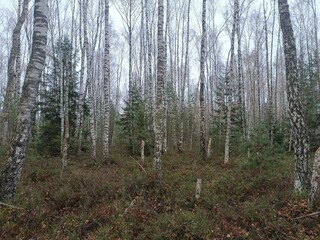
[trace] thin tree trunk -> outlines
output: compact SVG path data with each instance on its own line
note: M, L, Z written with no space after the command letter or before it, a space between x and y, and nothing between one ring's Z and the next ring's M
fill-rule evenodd
M152 126L151 129L152 133L154 130L154 116L153 118L154 112L153 99L153 95L152 66L152 44L150 39L149 20L149 6L148 1L150 0L145 0L146 12L145 10L146 26L146 34L147 54L147 60L148 58L147 67L147 86L148 106L148 119Z
M157 38L158 44L157 79L156 105L155 112L155 143L153 160L154 172L156 178L160 179L162 175L161 151L162 147L161 146L162 142L163 116L163 93L165 77L165 56L164 49L165 51L164 42L163 30L164 20L164 7L163 0L158 0L158 40Z
M181 89L181 109L180 128L180 136L178 148L179 152L182 152L183 148L183 143L184 139L183 138L184 134L184 130L185 110L185 86L188 81L189 75L189 38L190 26L189 28L190 22L190 10L191 0L188 1L187 16L187 23L186 44L185 57L184 61L183 82Z
M84 46L86 54L87 66L87 81L88 93L89 115L89 124L91 140L91 157L95 162L96 160L96 139L95 122L95 118L94 97L94 92L93 90L94 86L93 82L94 80L92 74L92 60L90 56L89 49L88 37L87 28L87 16L88 0L85 0L84 6L83 7L84 37Z
M266 12L265 1L263 2L264 22L265 44L266 56L266 67L265 65L266 70L267 90L268 98L267 96L268 101L267 110L267 117L269 132L269 136L271 144L273 144L273 125L272 106L272 94L270 74L269 67L269 49L268 32L268 28Z
M298 81L297 56L294 35L290 18L289 8L287 0L278 0L278 4L280 17L280 23L282 31L286 70L286 81L287 95L289 106L289 114L293 131L294 152L295 158L295 172L294 189L300 192L304 189L310 189L310 179L309 156L309 137L306 129L304 117L302 111L300 96L300 89Z
M205 65L206 45L206 0L203 0L202 9L202 31L201 46L200 67L200 152L203 158L204 158L206 153L205 134L205 101L204 97L205 79Z
M319 200L319 193L320 175L320 147L316 150L313 166L311 181L311 188L308 201L311 208L313 207L315 200Z
M107 162L109 158L109 136L110 114L110 105L109 101L110 97L110 64L109 43L109 0L105 0L105 36L104 69L104 127L103 154L105 162Z
M236 11L236 31L238 42L238 88L239 86L238 92L240 113L240 117L242 132L244 136L246 132L246 127L245 108L245 103L244 84L243 74L242 57L241 37L240 24L240 13L239 0L235 0L236 7L235 5Z
M41 77L45 62L48 24L48 9L47 0L35 0L34 7L33 39L32 50L29 64L27 68L25 80L22 92L18 117L18 127L12 142L7 161L2 171L2 177L0 183L0 200L5 199L12 199L15 194L17 185L20 178L23 165L26 155L26 150L29 140L32 122L32 115L38 93L38 88L40 83Z
M63 56L64 59L62 60L63 64L63 74L62 79L64 79L64 75L66 78L64 82L64 105L63 103L64 110L63 108L64 114L63 113L64 118L63 120L64 122L64 130L62 156L62 173L67 166L68 151L69 141L69 91L69 86L72 76L72 63L71 56Z
M83 113L84 93L84 85L83 81L84 77L84 72L85 66L84 68L85 52L85 47L83 43L82 36L82 19L83 13L82 15L83 5L83 0L80 0L79 5L80 3L80 9L79 13L80 17L79 36L79 41L81 50L80 71L79 95L78 108L76 127L76 134L78 141L78 145L77 154L79 155L81 154L82 142L83 121L84 119Z
M10 133L14 128L14 121L13 117L11 113L13 112L12 108L14 107L14 101L15 83L20 75L20 71L19 67L15 63L16 61L20 62L19 58L20 52L20 47L21 29L24 23L28 13L29 0L24 0L21 15L18 12L18 20L16 25L13 31L12 38L12 45L9 56L7 70L7 76L8 74L7 83L6 94L4 99L4 103L2 113L3 122L2 131L2 143L10 142Z
M231 46L230 53L231 55L229 65L229 69L227 69L226 80L225 78L226 84L226 98L227 112L226 127L225 148L224 164L228 164L229 162L230 149L231 121L231 113L232 109L231 104L232 99L231 86L230 81L234 79L234 60L235 56L234 51L234 46L236 30L237 12L239 7L238 2L238 0L235 0L233 18L232 30L231 35Z
M167 65L167 58L168 60L167 53L167 47L168 49L167 42L169 29L170 17L170 0L166 0L166 22L165 33L164 42L165 40L164 47L164 51L165 57L164 61L165 71L164 69L165 75L164 94L164 105L163 124L163 144L162 149L163 153L166 153L168 149L168 101L168 84Z

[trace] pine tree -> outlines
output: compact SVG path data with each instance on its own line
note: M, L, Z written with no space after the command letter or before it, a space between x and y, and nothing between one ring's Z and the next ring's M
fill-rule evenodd
M52 70L48 72L44 79L42 90L40 93L41 99L38 103L38 107L40 112L41 120L37 144L38 152L42 154L51 155L59 155L60 151L60 136L61 129L60 100L60 86L57 79L61 78L64 82L64 101L66 100L69 102L64 102L64 106L68 105L68 109L64 111L64 116L68 116L69 120L69 132L74 133L76 125L76 112L78 96L78 93L76 89L76 84L79 76L75 70L78 63L77 55L77 51L74 51L70 41L67 37L58 40L54 48L55 49L55 53L53 57L53 63Z
M151 133L148 127L149 122L145 114L145 110L149 107L143 100L142 96L139 91L138 87L134 87L132 94L131 104L127 101L125 101L125 107L123 108L123 112L120 117L119 125L121 126L123 135L121 136L122 142L126 147L130 155L135 155L140 154L140 149L139 147L142 139L145 141L145 151L148 155L150 146L152 146Z

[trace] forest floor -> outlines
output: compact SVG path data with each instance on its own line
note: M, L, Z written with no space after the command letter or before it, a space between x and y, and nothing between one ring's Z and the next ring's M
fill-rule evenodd
M263 159L256 157L249 161L244 157L232 157L230 165L224 165L221 155L207 160L200 160L198 153L168 154L162 157L163 165L163 178L160 184L154 180L152 172L152 156L147 157L144 163L137 157L134 159L119 151L112 149L111 164L92 164L90 158L72 156L66 171L60 176L61 162L60 158L45 158L29 154L14 201L9 203L17 208L0 205L0 239L202 239L320 239L320 215L306 216L320 209L308 210L306 196L293 194L292 189L294 163L292 157L285 154L273 155ZM200 199L195 199L196 178L202 178L202 189ZM5 159L1 156L1 166Z

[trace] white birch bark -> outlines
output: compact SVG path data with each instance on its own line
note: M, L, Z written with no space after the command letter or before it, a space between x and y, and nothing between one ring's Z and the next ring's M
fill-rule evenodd
M18 20L12 34L12 45L10 50L7 68L7 82L6 93L3 106L2 115L3 120L2 133L2 142L5 143L10 141L10 131L13 130L14 120L10 113L11 113L14 103L14 95L16 82L17 82L20 75L20 71L19 67L14 63L19 62L21 30L27 16L28 12L29 0L24 0L21 15L18 12Z
M187 14L187 22L186 31L187 29L186 36L186 42L185 55L184 64L183 79L183 83L181 89L181 108L180 137L178 147L179 152L183 152L183 146L184 138L183 140L184 133L184 129L185 111L185 87L187 82L189 82L188 77L189 79L189 45L190 19L190 10L191 0L188 1Z
M110 64L109 43L109 0L105 0L105 34L104 65L104 122L103 151L104 160L108 162L109 154L109 136L110 114L110 102L109 104L110 98Z
M78 145L77 154L79 155L81 154L82 142L83 121L84 116L83 115L84 94L84 80L85 60L85 48L83 42L83 35L82 30L83 23L82 19L83 15L82 13L83 9L83 2L84 1L80 0L79 15L80 20L79 23L79 41L81 50L80 65L79 93L78 110L77 114L76 131L76 136L78 140Z
M94 101L93 80L94 80L92 76L92 60L90 56L89 49L88 34L87 30L88 26L87 20L88 22L88 0L84 0L83 11L83 17L84 39L84 46L86 54L87 68L87 80L88 94L89 116L89 126L91 141L91 157L95 162L96 160L96 140L95 121L95 114Z
M207 151L207 159L209 159L211 154L211 150L212 138L209 138L208 142Z
M164 16L164 7L163 0L158 0L158 24L157 41L158 45L157 68L157 88L156 97L155 120L155 143L153 160L154 172L156 178L160 179L162 175L161 151L162 147L162 133L163 125L162 127L163 121L163 93L165 77L165 73L164 48L164 38L163 34Z
M64 97L63 95L64 100L63 109L64 115L63 113L64 119L63 117L64 124L62 154L62 172L67 167L68 149L70 136L69 125L69 86L72 76L72 61L71 56L65 55L63 52L63 57L62 64L64 69L62 79L66 78L65 79L63 87L64 91Z
M142 139L140 148L141 154L141 159L144 163L145 157L145 152L144 154L145 146L145 141L143 140Z
M17 185L21 175L23 164L25 160L27 147L30 135L32 120L32 113L35 105L42 73L44 67L46 55L47 34L48 26L48 9L47 0L35 0L34 7L33 39L32 50L29 63L27 68L25 80L21 96L20 106L18 116L18 120L17 129L10 147L9 156L2 171L2 175L0 183L0 200L5 199L12 199L15 194Z
M226 99L227 113L226 126L225 145L225 149L224 164L228 164L229 162L230 149L231 121L231 113L232 109L231 105L232 97L231 89L231 85L230 83L231 79L234 79L234 49L235 36L236 32L236 23L237 19L238 3L237 5L238 0L235 0L233 16L233 20L231 36L231 46L230 53L231 55L229 65L229 69L227 70L226 79L225 78L226 84Z
M201 46L200 67L200 150L202 157L205 157L205 152L206 154L205 147L205 98L204 94L205 82L205 65L206 45L206 0L203 0L202 9L202 31Z
M196 186L196 192L195 197L197 201L200 197L202 184L202 179L197 179Z
M287 97L289 105L289 115L293 131L293 137L295 161L295 170L294 189L299 192L303 190L308 190L310 186L310 176L311 172L309 166L309 138L302 110L300 95L300 87L298 81L297 54L296 50L294 34L290 17L289 6L286 0L278 0L278 6L280 18L280 24L282 32L283 43L285 59L286 73L286 79Z
M308 201L311 208L313 207L315 200L319 200L319 193L320 175L320 147L316 150L313 166L311 181L311 188Z

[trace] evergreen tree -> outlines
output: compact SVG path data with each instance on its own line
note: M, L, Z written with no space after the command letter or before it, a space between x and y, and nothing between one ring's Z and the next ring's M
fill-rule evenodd
M299 62L299 79L301 87L302 101L303 113L305 117L307 127L310 139L310 148L316 150L320 144L320 134L319 130L320 124L320 99L317 88L317 82L319 77L317 73L317 64L315 59L317 59L310 55L307 63Z
M69 106L70 133L74 132L76 124L76 111L78 95L76 88L78 74L75 70L78 62L77 55L74 51L70 41L67 37L58 40L55 46L55 52L53 58L53 68L45 77L45 82L44 80L42 90L40 93L40 100L38 104L41 118L41 122L39 136L37 144L38 150L41 154L55 155L59 155L60 151L60 134L61 130L60 101L60 95L61 93L58 79L64 81L64 85L69 84L69 98L68 96Z
M141 140L144 140L146 144L145 147L145 153L149 154L152 146L151 139L151 133L148 129L148 122L145 113L147 106L144 102L138 88L134 86L132 93L131 106L129 101L125 101L125 107L123 108L123 112L120 116L119 124L122 128L122 132L123 136L121 138L128 151L132 155L136 155L140 153L140 147Z

